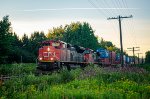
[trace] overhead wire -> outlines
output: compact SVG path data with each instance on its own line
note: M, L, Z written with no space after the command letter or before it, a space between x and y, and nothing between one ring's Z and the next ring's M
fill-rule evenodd
M112 27L114 31L115 34L113 34L111 35L115 35L117 34L115 33L119 33L118 26L116 26L116 22L115 21L113 22L109 21L110 25L110 27ZM103 6L107 8L107 7L110 8L116 8L111 5L109 4L112 3L107 1L109 0L101 0L102 3L103 1ZM114 11L118 9L110 9L106 12L108 12L108 17L112 17L110 16L114 17L116 15L113 13L117 13ZM119 44L119 42L118 44L119 40L120 39L116 39L117 47ZM118 35L119 35L120 34L118 34Z
M116 8L119 8L117 11L119 14L118 15L122 15L122 12L123 14L129 13L127 12L128 8L126 7L125 2L122 0L122 2L120 0L117 1L115 0L116 1L112 0ZM127 32L128 32L128 27L127 26L130 26L128 25L126 26L126 25L122 27L123 31L125 31L125 33L127 33L127 35L129 34ZM127 42L128 43L128 45L132 43L129 41L129 42ZM124 25L124 23L126 24L126 22L123 22L123 25ZM120 9L120 8L124 8L124 9ZM117 6L117 7L116 6ZM129 37L129 36L128 36Z
M99 13L102 13L106 18L107 16L104 12L99 10L99 6L98 8L97 5L96 5L90 0L88 0L91 5L96 8Z
M97 9L99 13L103 13L103 15L107 18L109 14L108 12L104 12L103 10L99 9L99 8L96 4L91 1L93 0L88 0L93 7L97 8ZM116 31L114 25L113 27L114 33ZM113 24L111 22L108 23Z
M120 16L122 13L122 12L119 8L121 8L120 4L119 4L118 0L117 1L115 0L114 1L114 2L116 5L116 6L118 9L117 10Z
M109 4L106 2L102 2L106 0L101 0L101 3L103 5L103 9L104 8L111 8ZM110 17L110 15L113 16L113 12L108 10L111 10L109 9L105 9L106 14L107 12L107 17ZM109 24L113 26L114 33L117 32L117 29L116 29L114 24L112 22L108 22L111 23ZM101 7L100 2L97 0L95 1L97 1L97 4L99 4L101 8L102 6ZM108 5L108 7L106 6L104 5Z
M117 10L118 6L117 7L116 2L113 0L111 0L112 3L114 8L116 8L115 13L116 13L115 16L118 16L119 15L118 8Z
M134 38L136 39L132 39L137 46L137 44L136 37L133 36L134 32L135 28L134 30L133 18L129 21L128 19L127 22L127 26L129 27L129 31L132 32L128 34L131 34L133 38ZM131 13L130 9L127 8L129 8L127 3L126 0L122 0L124 4L128 11L128 13L130 13L131 15Z
M116 2L116 0L114 3L114 0L112 0L112 4L113 2L116 9L115 13L116 12L119 14L117 16L123 12L123 13L127 13L124 11L125 10L120 8L126 8L122 6L123 4L122 5L120 1ZM125 30L126 33L126 28L127 27L123 27L122 29ZM107 2L106 0L104 1ZM128 41L127 43L129 44Z
M106 0L101 0L101 2L104 8L111 8L109 4ZM112 9L106 9L105 11L109 12L108 13L109 16L110 14L113 15L112 11L109 11ZM98 4L99 4L98 0L96 0ZM108 6L105 6L106 5Z
M135 31L134 26L133 19L134 21L133 17L130 21L128 20L125 22L123 23L125 23L124 30L125 31L127 35L130 39L128 43L128 45L132 45L130 44L134 45L133 42L137 45L136 36L134 35ZM126 0L122 0L122 5L121 2L118 0L118 2L115 0L115 4L116 3L115 5L117 5L120 7L127 8L124 10L124 14L131 14L131 12L129 8ZM118 9L119 13L121 13L121 10ZM133 36L128 35L130 34ZM130 33L128 33L129 31ZM121 6L119 6L119 5L120 5ZM133 33L131 33L131 32L132 32ZM134 39L133 40L133 38L134 38Z
M94 6L95 7L96 7L99 12L101 13L102 12L106 18L110 16L110 13L112 16L112 13L108 11L110 9L105 9L105 11L101 9L98 9L99 7L98 6L97 7L95 3L90 0L87 1L90 1ZM105 1L104 3L103 0L100 2L104 5L105 5ZM115 28L114 25L112 25L115 31L117 30ZM99 3L100 4L101 3L97 0L96 0L98 5ZM103 7L101 5L99 6L103 8L107 8L103 6ZM110 22L111 24L113 23L111 22Z
M129 9L128 8L126 1L122 0L122 4L120 0L118 0L118 2L115 0L116 1L112 0L115 6L117 5L119 9L120 8L126 8L124 9L123 9L119 10L121 9L116 10L119 14L117 15L120 15L121 14L122 16L122 11L124 14L128 14ZM124 30L127 35L129 39L130 38L129 33L128 35L129 30L128 26L129 28L130 26L128 22L129 22L127 19L127 22L123 22L124 27L123 25L123 32ZM128 41L126 42L128 45L132 44L132 40L131 42L132 39L130 39L128 43ZM116 6L116 8L117 8L117 7ZM129 25L126 25L127 24Z
M127 19L125 22L124 21L122 22L123 23L123 29L125 33L123 33L127 35L128 38L128 41L125 42L125 44L128 44L129 45L132 44L131 40L130 40L130 37L128 33L129 33L129 28L130 26L129 25L128 22L129 22ZM123 14L124 13L124 15L128 14L128 11L127 10L129 9L127 7L125 3L124 0L121 0L121 1L120 0L118 0L118 2L121 8L126 8L126 9L122 9ZM128 24L127 26L126 24ZM121 1L122 1L122 2Z
M95 3L90 0L88 0L93 7L97 8L97 9L99 13L104 13L102 14L106 17L109 17L111 14L113 17L114 14L112 13L116 12L114 13L120 15L125 14L129 14L130 13L131 15L131 12L126 1L127 0L120 0L122 1L118 0L117 1L115 0L111 0L111 3L113 3L113 7L117 9L112 11L111 11L107 9L106 8L105 11L104 11L100 9L99 8ZM128 34L128 32L132 32L130 31L134 32L133 23L133 18L131 23L131 20L130 23L127 19L127 22L122 23L126 26L123 27L123 29L127 34L128 38L130 38L130 36ZM101 0L101 4L103 4L103 8L105 6L107 8L107 7L110 8L112 7L112 5L110 6L108 2L109 1L103 0L105 1ZM132 39L137 45L136 41L136 37L134 36L135 39L133 39L131 38L128 42L127 41L128 45L132 44ZM116 30L114 26L114 24L112 24L112 21L111 23L113 27L113 30L117 31ZM96 0L97 4L100 4L100 2L97 0ZM133 33L129 33L130 34L132 35L133 38ZM124 9L119 9L121 8L126 8Z
M125 8L121 10L123 12L120 14L124 15L129 12L126 11L128 10L124 2L124 0L118 0L119 4L121 7L121 8Z
M133 18L129 21L128 19L126 23L125 22L125 27L130 27L128 28L127 28L127 32L131 32L129 33L127 33L128 38L130 38L130 42L129 40L130 44L129 45L133 44L131 45L133 46L137 46L136 36L134 35L135 31L133 22L134 18ZM127 3L126 0L122 0L122 1L124 5L127 9L126 8L127 13L131 14L131 13L130 9L127 8L129 8ZM133 13L133 12L132 11L132 13ZM130 34L130 35L129 36L129 34ZM133 38L134 38L134 39L133 40Z

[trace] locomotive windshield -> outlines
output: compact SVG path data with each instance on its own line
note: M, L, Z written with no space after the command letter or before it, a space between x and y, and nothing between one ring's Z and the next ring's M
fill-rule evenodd
M53 47L57 47L60 46L60 43L54 42L52 44Z
M46 42L42 42L42 46L52 46L56 48L59 48L61 44L58 42L53 42L55 41L49 42L51 41L44 41Z
M82 53L86 54L90 54L90 50L86 50Z

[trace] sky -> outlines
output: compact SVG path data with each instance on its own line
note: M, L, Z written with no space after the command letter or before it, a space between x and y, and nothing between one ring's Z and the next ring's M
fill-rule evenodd
M149 50L150 50L150 5L150 0L0 0L0 21L5 15L9 15L9 18L12 25L13 30L20 38L25 33L29 35L35 31L44 31L45 34L47 34L49 30L53 28L53 27L57 27L61 25L65 26L66 24L70 24L70 23L79 21L82 22L88 22L91 26L95 32L95 35L107 41L110 41L120 49L119 28L118 20L107 20L107 18L112 17L118 17L118 15L124 16L128 16L133 15L133 18L128 18L122 19L122 25L123 45L123 49L130 55L132 55L132 51L127 50L127 48L136 47L140 47L140 51L134 52L137 53L144 53L139 56L141 57L145 57L145 52Z

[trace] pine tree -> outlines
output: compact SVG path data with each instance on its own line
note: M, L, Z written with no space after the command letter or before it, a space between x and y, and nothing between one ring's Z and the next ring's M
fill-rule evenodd
M4 16L2 20L0 22L0 65L1 63L5 63L8 61L6 61L10 52L11 46L11 26L10 28L11 24L9 21L9 16Z

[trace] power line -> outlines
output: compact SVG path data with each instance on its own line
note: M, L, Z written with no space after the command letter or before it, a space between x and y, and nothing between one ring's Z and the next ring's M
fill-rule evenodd
M135 31L133 23L133 19L129 22L127 19L127 24L124 25L126 26L126 25L130 28L127 29L131 30L129 31L133 33L130 33L132 37L133 38L135 39L132 39L134 44L135 44L136 47L137 45L137 43L135 35ZM133 10L132 12L129 8L128 10L129 7L127 3L127 0L122 0L122 1L124 5L127 9L126 10L127 13L131 14L131 12L134 14L136 13L133 13ZM134 35L133 36L133 34L134 34Z
M97 2L91 1L93 0L88 0L91 5L97 9L99 13L100 13L106 17L108 17L108 15L113 15L113 13L114 9L113 11L109 11L108 9L105 9L105 11L101 9L98 8L100 7L104 7L104 8L108 6L108 7L112 7L112 4L111 6L109 2L105 0L101 0L101 2L98 0L94 0ZM113 0L111 1L116 8L120 8L119 7L121 8L126 8L124 7L128 8L126 1L122 0L122 3L120 0L119 2L115 0ZM133 28L133 27L130 23L129 24L127 19L127 21L127 25L126 23L124 27L125 31L124 29L125 32L129 32L129 29L132 30L131 28ZM118 14L124 12L125 15L125 12L128 13L127 10L130 10L128 9L124 11L125 10L121 9L123 10L117 9L116 10L118 13ZM117 32L116 27L115 29L114 23L113 25L110 21L111 26L112 24L113 30L116 30L113 32ZM128 44L129 46L129 43L132 44L130 39ZM131 32L130 34L132 34ZM132 40L134 40L133 38ZM129 25L129 28L128 27Z
M135 39L130 39L133 40L133 41L135 44L137 46L136 38L135 35L132 34L136 31L134 31L133 19L129 22L129 20L127 20L127 23L125 22L125 26L124 27L125 27L125 30L126 32L129 32L129 31L132 32L132 33L130 33L132 35L132 37L134 37ZM122 0L122 3L121 3L121 1L118 0L118 2L116 2L118 4L118 6L122 7L123 6L124 8L128 8L122 11L123 12L124 11L124 13L128 13L131 14L131 12L130 9L128 9L129 8L127 3L126 0ZM131 41L129 40L129 43L132 44L132 43L130 43ZM121 4L123 4L121 5ZM128 34L127 34L128 35Z
M100 11L98 7L96 7L98 6L94 4L96 3L94 3L90 0L88 0L91 5L96 8L99 13L103 13L103 14L106 18L107 15L102 11Z
M103 11L102 9L98 9L100 8L91 0L88 0L91 5L96 8L99 13L106 17L108 17L108 15L110 15L109 11ZM115 33L117 30L115 27L113 23L109 22L112 26ZM102 3L101 4L105 5L105 2L101 2ZM100 3L99 1L98 3L98 0L97 1L97 4Z
M111 7L107 1L108 0L101 0L101 3L103 3L103 6L105 7L108 8L106 7L110 8L111 8ZM107 11L108 13L109 16L110 14L113 15L113 13L110 9ZM98 1L99 0L97 0L97 1ZM105 6L105 5L106 5L107 6Z
M120 16L116 17L108 18L108 20L114 19L118 19L119 23L120 35L120 39L121 53L121 66L123 67L124 62L123 57L123 47L122 38L122 34L121 23L121 19L126 18L132 18L134 16L130 15L132 16L125 16L123 17L119 15Z
M131 32L131 25L128 19L127 22L126 21L124 25L126 26L124 26L127 33L128 39L130 39L130 36L128 34L130 29ZM126 0L121 0L122 2L123 8L126 8L128 9L125 9L124 13L125 12L127 15L128 13L131 14L129 9L128 8L129 8L127 4ZM130 41L134 39L128 40L129 42L127 43L131 43L127 45L129 45L133 43Z
M117 7L120 8L121 8L120 3L119 5L119 0L115 1L117 0L114 0ZM121 14L122 14L122 12L119 8L118 10L118 13Z
M126 0L122 0L123 3L126 8L129 8L127 3ZM130 9L126 9L129 10L126 12L129 12L130 15L131 13Z
M126 43L131 43L127 45L129 45L133 43L131 41L133 40L134 43L136 41L134 39L130 39L129 34L133 34L128 32L134 31L133 30L133 29L131 25L133 24L131 24L132 20L131 19L130 23L128 19L127 22L124 23L124 28L125 26L124 30L128 33L126 34L128 37L128 42ZM127 14L131 14L129 9L128 9L129 8L127 4L126 0L118 0L118 4L119 3L121 7L125 8L128 8L126 9L125 9L121 11L125 14L126 13ZM132 29L131 30L131 28L132 28Z
M118 2L120 6L120 8L124 8L126 7L124 6L125 7L121 6L123 5L123 1L121 4L121 0L118 0ZM122 9L121 11L122 13L120 14L126 14L126 9Z
M111 8L108 2L105 1L107 0L101 0L101 2L98 1L100 0L96 0L97 4L99 4L99 7L102 7L107 8L108 5L108 8ZM101 10L104 14L105 12L105 14L107 18L110 14L113 15L113 12L108 10L109 9L105 9L105 11ZM111 24L109 25L112 25L114 32L114 33L117 32L117 29L116 29L114 24L112 22L108 22ZM99 9L98 8L98 10L99 10Z

